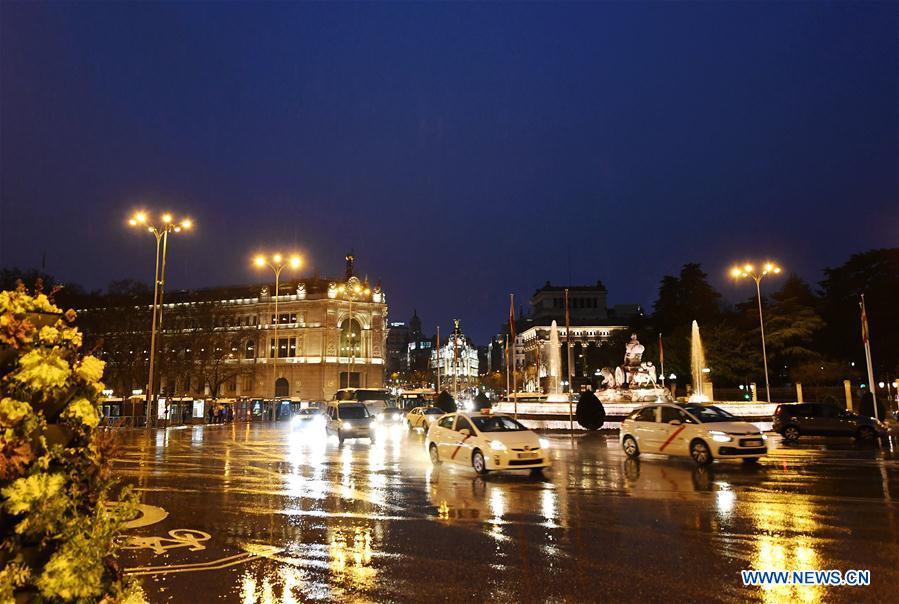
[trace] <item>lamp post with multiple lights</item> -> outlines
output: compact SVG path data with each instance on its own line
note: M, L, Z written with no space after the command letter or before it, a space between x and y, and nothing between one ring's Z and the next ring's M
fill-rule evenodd
M154 399L155 379L155 359L157 331L161 329L162 321L162 303L164 292L166 258L168 234L172 232L176 233L193 228L193 222L189 219L184 219L179 222L175 222L171 213L166 212L161 217L161 225L157 226L151 223L146 212L141 211L136 213L129 221L129 226L145 228L154 235L156 242L156 248L154 282L154 292L152 312L149 371L146 395L146 403L147 415L145 427L150 428L151 417L155 420L152 407Z
M731 271L731 276L736 279L740 279L749 277L754 280L757 287L757 294L761 335L767 402L771 404L771 399L765 340L764 324L760 288L760 283L763 277L770 274L778 274L782 272L781 268L771 262L767 262L761 267L762 271L757 271L754 265L748 263L742 266L735 266Z
M272 359L273 375L272 414L274 414L275 399L277 392L277 362L279 350L278 331L280 320L278 309L280 282L280 276L282 269L288 266L293 269L299 268L303 262L299 255L295 254L286 259L281 253L276 253L269 257L262 255L257 255L254 259L254 263L257 268L263 268L267 267L274 271L275 278L274 301L274 326L273 330L274 354ZM265 418L265 409L263 409L263 421Z
M357 344L355 340L355 333L353 327L353 317L352 312L353 302L363 296L367 296L372 292L368 287L363 288L358 282L353 286L349 288L349 284L338 286L337 291L340 295L345 295L349 303L347 326L349 333L348 337L350 348L348 363L347 380L346 388L350 388L350 378L355 362L355 357Z

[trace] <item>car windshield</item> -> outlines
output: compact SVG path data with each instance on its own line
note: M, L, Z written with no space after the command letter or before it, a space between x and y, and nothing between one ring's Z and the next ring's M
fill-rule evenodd
M710 423L736 421L736 417L720 408L713 406L691 405L686 405L684 408L702 423Z
M471 417L479 431L484 432L526 431L527 428L513 419L505 416L483 416L479 417Z
M321 414L320 410L307 408L300 411L301 416L302 415L312 415Z
M440 414L438 415L443 415L444 413L443 411L437 408L428 408L423 411L423 413L428 414L435 415Z
M353 405L351 406L348 405L339 407L339 419L362 419L370 416L366 407L362 405Z

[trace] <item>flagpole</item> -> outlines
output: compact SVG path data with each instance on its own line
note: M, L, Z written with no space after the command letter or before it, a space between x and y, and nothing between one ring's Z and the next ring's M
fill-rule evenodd
M510 388L509 358L509 338L507 333L505 340L505 346L504 351L506 363L506 386L507 398L509 398Z
M515 321L514 312L514 294L510 293L510 317L511 339L512 339L511 346L512 386L513 395L515 395L517 390L516 365L516 359L515 355L516 349L515 338L516 340L514 321ZM516 395L514 401L514 416L517 420L517 406L518 400Z
M875 419L880 420L876 402L876 395L874 379L872 359L870 345L870 341L867 318L864 298L864 294L861 294L861 300L860 304L861 310L862 334L863 338L867 367L868 381L869 391L872 397L872 404Z
M665 379L664 358L663 345L662 334L660 331L659 336L659 354L661 374L661 380L664 388L665 383Z
M569 311L568 288L564 288L564 294L566 329L566 337L567 351L566 355L568 379L568 385L570 432L573 436L573 411L572 407L573 389L573 358L571 342L570 316Z
M437 358L436 395L439 396L440 392L440 366L442 358L442 352L440 346L440 330L438 324L436 330L437 357Z

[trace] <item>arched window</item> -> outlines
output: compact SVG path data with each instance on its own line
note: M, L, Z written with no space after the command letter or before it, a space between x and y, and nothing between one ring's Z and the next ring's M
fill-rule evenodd
M255 343L253 339L248 339L245 344L244 359L255 359Z
M361 353L361 326L357 320L348 318L343 321L340 326L340 348L339 352L340 356L359 356Z
M275 397L285 397L289 395L289 384L286 378L280 377L275 382Z

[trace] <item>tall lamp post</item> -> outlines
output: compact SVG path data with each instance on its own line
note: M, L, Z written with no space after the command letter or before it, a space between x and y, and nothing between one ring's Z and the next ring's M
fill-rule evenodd
M353 302L358 299L363 295L367 296L371 293L369 288L363 288L360 283L356 283L352 288L347 284L340 285L337 289L338 294L345 295L349 303L347 325L349 332L349 341L350 347L348 363L347 381L346 389L350 387L350 376L355 363L355 357L357 344L355 340L355 334L353 330L353 319L352 310Z
M767 362L765 338L763 315L760 288L761 281L766 275L773 274L778 274L783 270L771 262L767 262L761 267L762 271L757 271L753 265L748 263L740 267L734 267L731 271L731 276L736 279L740 279L749 277L754 280L757 287L757 294L763 357L767 402L771 403L769 376Z
M272 413L274 413L274 407L277 390L277 369L276 369L279 352L278 330L280 322L280 318L278 308L280 281L280 275L282 270L288 266L293 269L299 268L302 263L300 256L295 254L291 255L285 262L285 258L280 253L276 253L269 257L261 254L254 257L254 263L257 268L262 268L269 267L274 273L275 277L274 300L274 326L273 331L274 353L272 360L272 371L273 375L272 380L273 387L272 400ZM262 419L265 420L266 411L263 407Z
M129 222L129 226L145 228L154 235L156 242L156 248L154 282L154 293L152 310L150 351L148 379L146 397L146 406L147 416L145 424L146 429L150 427L151 416L155 424L155 418L152 414L152 406L154 398L155 380L155 359L157 331L161 329L162 321L162 312L161 308L164 290L167 241L169 233L190 230L193 226L192 220L186 219L176 223L171 214L167 212L162 215L160 226L152 225L145 211L136 212Z

